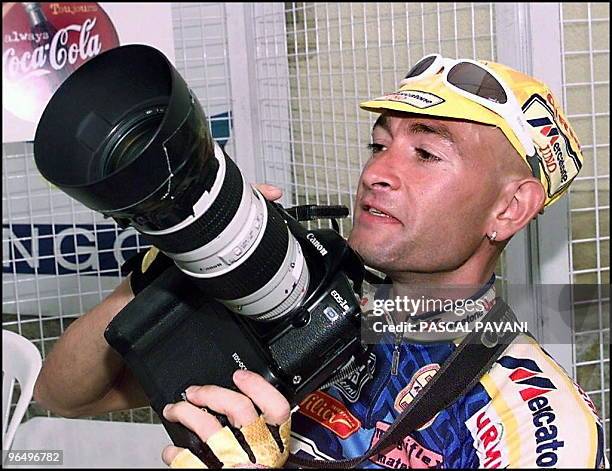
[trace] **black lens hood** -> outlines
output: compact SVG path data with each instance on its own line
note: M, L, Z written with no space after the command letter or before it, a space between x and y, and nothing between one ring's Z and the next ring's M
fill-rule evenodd
M166 193L171 172L177 174L193 154L179 152L171 153L164 149L164 144L170 141L187 118L196 122L192 115L198 110L204 123L205 117L199 106L194 107L194 100L186 83L164 54L152 47L144 45L127 45L104 52L82 65L56 91L43 113L35 135L34 152L36 165L44 178L91 209L113 216L112 212L121 212L144 201L154 195L160 199ZM150 108L164 115L150 140L138 156L106 175L99 173L101 147L109 135L129 116L139 112L148 113ZM206 125L204 130L207 149L212 149L212 139ZM198 155L199 159L207 159L211 155Z

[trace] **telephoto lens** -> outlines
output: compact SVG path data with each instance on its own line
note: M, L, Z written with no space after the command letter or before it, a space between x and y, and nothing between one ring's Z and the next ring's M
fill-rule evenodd
M47 180L88 207L114 219L122 227L132 226L150 242L170 257L183 272L196 279L205 292L234 312L259 320L279 319L300 304L308 290L309 270L300 245L291 233L279 211L256 190L246 183L238 167L212 139L206 117L199 103L179 73L160 51L146 45L128 45L109 50L90 60L69 76L52 97L39 122L34 143L34 154L37 167Z

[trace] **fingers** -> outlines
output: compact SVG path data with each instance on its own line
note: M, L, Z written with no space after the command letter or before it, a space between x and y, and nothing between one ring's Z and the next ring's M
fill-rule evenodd
M276 186L265 184L257 184L253 186L255 186L262 194L265 198L271 201L274 201L278 199L282 196L282 190Z
M255 422L259 416L254 404L261 410L265 422L271 425L280 425L288 420L290 413L290 405L278 390L259 375L249 371L237 370L233 376L234 382L243 394L227 389L212 385L200 386L192 386L185 391L188 400L168 405L164 408L163 415L166 419L172 422L179 422L198 435L204 443L214 434L222 429L221 423L212 415L199 407L205 407L215 412L225 415L233 427L242 428ZM166 448L163 454L164 461L174 459L177 453L176 448Z
M198 437L205 443L211 435L222 429L220 422L211 414L185 401L167 405L163 410L163 414L166 419L172 422L179 422L198 435Z
M204 386L192 386L186 390L187 399L193 404L199 406L208 408L227 417L231 425L238 428L248 425L256 420L258 415L250 399L244 395L231 390L212 385L206 385Z
M273 386L262 377L254 372L243 370L237 370L233 376L233 380L236 385L244 394L250 398L257 407L261 410L266 422L271 425L279 425L285 422L289 418L290 412L290 405L283 395Z
M172 445L168 445L163 449L162 454L162 459L164 463L168 466L170 466L170 465L175 458L183 449Z

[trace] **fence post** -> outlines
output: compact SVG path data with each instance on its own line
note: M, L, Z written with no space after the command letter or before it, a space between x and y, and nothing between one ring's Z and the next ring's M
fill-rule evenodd
M521 319L527 321L532 332L544 347L568 372L572 372L573 358L571 320L571 309L560 311L559 306L571 307L570 290L553 289L550 285L568 286L571 282L569 268L569 218L568 201L565 197L546 210L546 214L531 222L528 227L516 235L506 249L506 280L508 284L508 300ZM562 75L559 3L499 3L495 5L498 61L538 78L547 84L559 100L562 95Z
M256 93L257 92L254 61L255 53L251 15L252 4L242 3L225 3L229 69L231 82L232 118L235 153L233 157L242 172L247 183L257 183L257 164L256 157L260 148Z

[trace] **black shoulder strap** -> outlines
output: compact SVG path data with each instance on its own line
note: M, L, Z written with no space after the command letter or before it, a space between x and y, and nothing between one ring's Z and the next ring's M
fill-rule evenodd
M301 205L288 208L284 210L298 221L308 221L327 218L344 218L348 216L349 212L348 208L343 205L324 205L308 204L306 205Z
M518 329L499 329L501 333L495 333L483 328L478 331L472 331L446 360L439 371L419 393L406 409L381 437L379 441L364 454L355 458L333 461L311 460L290 456L288 463L306 468L349 469L357 466L364 461L399 442L420 426L433 418L438 412L447 408L472 389L519 333ZM494 306L482 320L482 324L492 326L492 322L508 322L514 324L517 320L511 309L501 298L497 298Z

